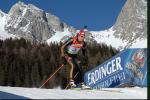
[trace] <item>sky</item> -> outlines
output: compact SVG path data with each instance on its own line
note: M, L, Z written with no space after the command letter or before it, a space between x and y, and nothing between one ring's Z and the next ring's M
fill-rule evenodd
M82 28L85 25L87 25L89 30L92 31L98 31L107 29L113 26L114 25L119 14L126 1L127 0L0 0L0 8L3 12L8 13L10 9L13 5L19 1L21 1L25 3L26 4L32 4L43 10L48 13L50 13L60 18L60 20L78 29Z

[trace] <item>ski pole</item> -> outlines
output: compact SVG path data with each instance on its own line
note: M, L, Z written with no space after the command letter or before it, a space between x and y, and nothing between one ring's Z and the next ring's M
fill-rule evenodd
M65 64L62 64L50 77L39 87L41 88L54 76L64 65Z
M79 71L75 74L74 78L76 78L77 74L78 76ZM68 83L65 89L67 89L69 85L69 83Z

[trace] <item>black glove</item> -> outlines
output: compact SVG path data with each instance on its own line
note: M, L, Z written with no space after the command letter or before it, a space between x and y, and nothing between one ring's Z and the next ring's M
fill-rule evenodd
M68 64L67 63L67 61L65 57L66 56L62 56L61 60L64 65Z

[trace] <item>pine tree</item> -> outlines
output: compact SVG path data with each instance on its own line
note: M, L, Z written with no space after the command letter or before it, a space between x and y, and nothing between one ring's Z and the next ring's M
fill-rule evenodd
M1 86L5 85L4 82L5 76L3 75L5 75L4 72L3 66L0 64L0 84Z
M39 87L58 67L61 64L60 49L61 44L55 43L55 42L48 45L43 43L41 44L36 43L36 42L32 43L29 41L24 40L26 39L21 38L20 40L18 39L7 39L4 41L0 41L0 85L20 86L29 87ZM85 72L102 63L113 56L119 52L120 51L112 47L105 44L99 44L95 42L93 43L89 43L87 44L86 57L82 56L84 55L80 51L78 57ZM45 86L47 88L53 88L60 85L63 89L68 82L68 80L69 66L67 65L59 71Z

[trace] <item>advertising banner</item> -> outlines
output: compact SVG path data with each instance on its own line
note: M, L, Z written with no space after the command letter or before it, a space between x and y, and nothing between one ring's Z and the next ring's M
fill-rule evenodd
M85 80L86 85L90 86L90 87L98 89L101 88L117 87L123 84L125 84L129 83L133 85L143 86L147 86L147 49L145 48L139 48L135 49L127 49L118 54L110 59L106 61L102 64L85 73L84 78L84 82Z

